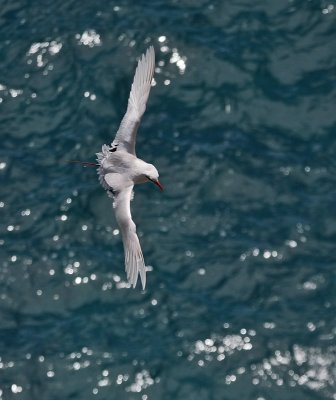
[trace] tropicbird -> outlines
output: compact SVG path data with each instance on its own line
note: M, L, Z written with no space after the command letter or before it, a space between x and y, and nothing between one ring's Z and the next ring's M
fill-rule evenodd
M97 153L97 163L81 163L87 166L98 166L99 181L108 194L113 200L113 204L116 220L119 226L123 242L125 257L125 267L128 281L135 288L139 274L143 290L146 284L146 268L139 240L136 231L136 226L132 219L130 205L133 195L133 188L135 184L152 182L163 191L163 187L159 181L159 174L155 166L144 161L137 157L135 152L136 136L141 118L145 111L154 72L155 62L155 53L152 45L141 57L138 62L130 92L127 109L111 146L104 144L101 152Z

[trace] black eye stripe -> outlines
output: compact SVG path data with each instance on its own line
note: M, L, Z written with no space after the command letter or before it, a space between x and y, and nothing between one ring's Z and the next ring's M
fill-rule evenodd
M109 149L109 152L115 152L117 150L116 146L115 148Z

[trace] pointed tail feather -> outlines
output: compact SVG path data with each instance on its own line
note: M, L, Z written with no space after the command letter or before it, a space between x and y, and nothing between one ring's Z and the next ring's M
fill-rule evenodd
M76 163L80 164L85 167L89 166L90 167L99 167L99 164L91 162L86 162L75 160L68 160L65 162L72 163Z

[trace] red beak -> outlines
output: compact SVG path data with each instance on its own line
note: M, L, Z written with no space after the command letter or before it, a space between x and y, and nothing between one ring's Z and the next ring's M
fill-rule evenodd
M158 179L157 181L153 181L154 184L159 187L162 192L164 190L164 188L159 181Z

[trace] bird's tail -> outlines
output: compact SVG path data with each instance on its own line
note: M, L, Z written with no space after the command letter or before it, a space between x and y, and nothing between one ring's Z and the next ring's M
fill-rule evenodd
M89 166L90 167L99 167L99 164L97 163L90 162L86 162L75 160L68 160L65 162L72 163L76 163L80 164L85 167Z

